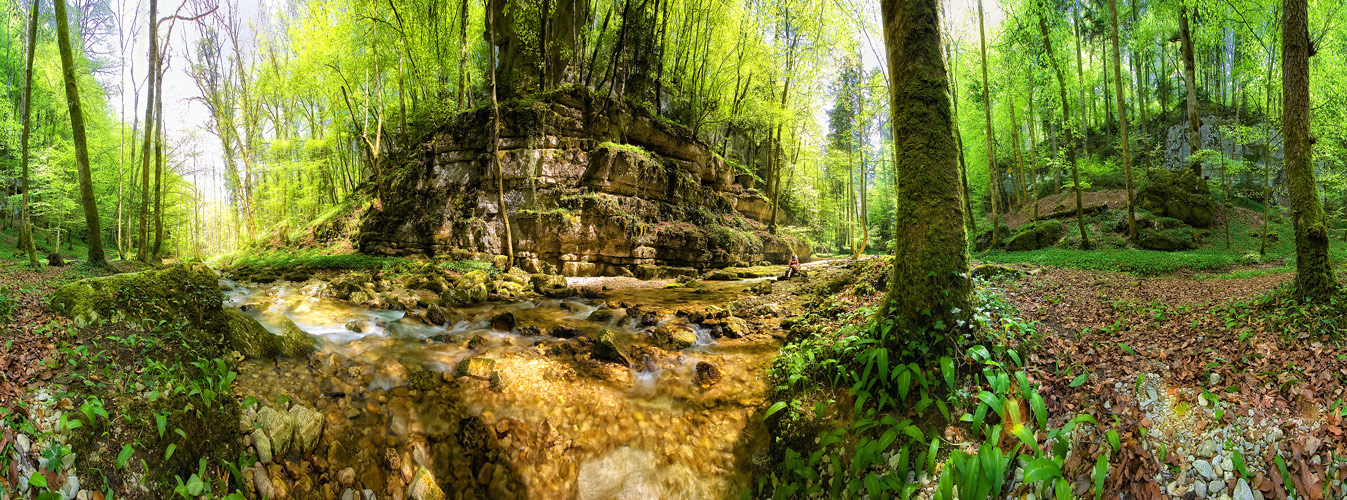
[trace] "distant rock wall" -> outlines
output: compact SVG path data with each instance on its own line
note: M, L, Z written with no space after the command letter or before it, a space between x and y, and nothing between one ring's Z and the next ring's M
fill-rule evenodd
M739 185L733 168L684 128L651 115L643 109L596 97L582 90L558 91L536 101L503 103L499 155L518 264L530 271L555 270L574 276L659 274L654 266L701 269L766 262L785 263L793 252L807 259L809 248L795 237L767 232L772 203L759 191ZM491 110L487 108L458 115L432 132L418 148L394 156L396 170L388 176L383 210L372 208L363 215L357 240L361 252L376 254L440 254L455 251L503 254L504 238L497 200L495 172L490 161ZM786 214L778 213L778 223L786 224Z

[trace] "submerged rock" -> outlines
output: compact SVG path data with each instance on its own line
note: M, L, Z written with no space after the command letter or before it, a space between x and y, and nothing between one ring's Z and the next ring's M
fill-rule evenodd
M443 500L446 498L445 494L437 484L431 472L424 467L419 467L415 472L408 487L408 497L412 500Z
M703 361L699 361L695 367L695 383L703 388L707 388L719 382L722 376L720 370L713 364Z
M501 332L509 332L514 330L516 325L515 315L511 312L503 312L491 318L490 323L492 329Z

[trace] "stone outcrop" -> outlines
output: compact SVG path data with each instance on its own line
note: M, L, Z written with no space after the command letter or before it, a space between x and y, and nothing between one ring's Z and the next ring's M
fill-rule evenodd
M583 90L568 89L548 94L540 100L502 104L500 164L518 264L532 273L552 268L571 276L630 275L642 265L705 269L767 261L784 264L793 253L807 259L810 249L795 237L768 233L772 204L761 192L738 184L735 168L680 126L649 114L645 109L595 97ZM505 246L494 168L490 159L491 110L487 108L458 115L429 134L420 146L393 157L398 169L386 175L388 200L364 214L357 239L361 252L392 255L443 254L460 251L499 255ZM785 211L777 213L778 223L787 223Z

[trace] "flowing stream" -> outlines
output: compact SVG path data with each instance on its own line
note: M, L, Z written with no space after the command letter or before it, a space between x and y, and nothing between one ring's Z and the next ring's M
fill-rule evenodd
M324 413L325 429L317 450L298 467L314 486L328 483L347 467L356 473L355 487L394 497L406 487L414 467L425 466L450 498L724 498L740 496L748 486L749 468L763 460L768 440L760 416L767 390L766 367L780 346L773 340L715 339L712 330L694 324L695 344L680 350L656 349L652 329L675 318L677 309L722 304L743 293L749 283L716 284L701 292L655 288L610 291L600 299L544 299L490 303L454 310L444 327L427 323L424 310L397 311L364 307L326 296L323 281L253 285L222 281L228 306L237 307L275 331L285 327L283 316L317 339L318 349L310 359L246 360L240 364L236 392L274 405L301 404ZM588 336L607 328L632 360L631 366L593 361L588 356L592 342L560 337ZM458 364L469 357L494 360L490 377L454 376ZM514 313L515 327L505 331L491 320L504 312Z

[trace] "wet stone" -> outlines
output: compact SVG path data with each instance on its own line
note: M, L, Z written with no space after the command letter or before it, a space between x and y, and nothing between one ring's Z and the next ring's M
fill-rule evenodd
M465 376L479 379L488 380L494 371L495 360L488 358L474 357L462 360L457 366L456 371L456 376L461 377Z
M701 388L707 388L719 382L722 377L720 370L713 364L703 361L699 361L695 368L695 381Z

